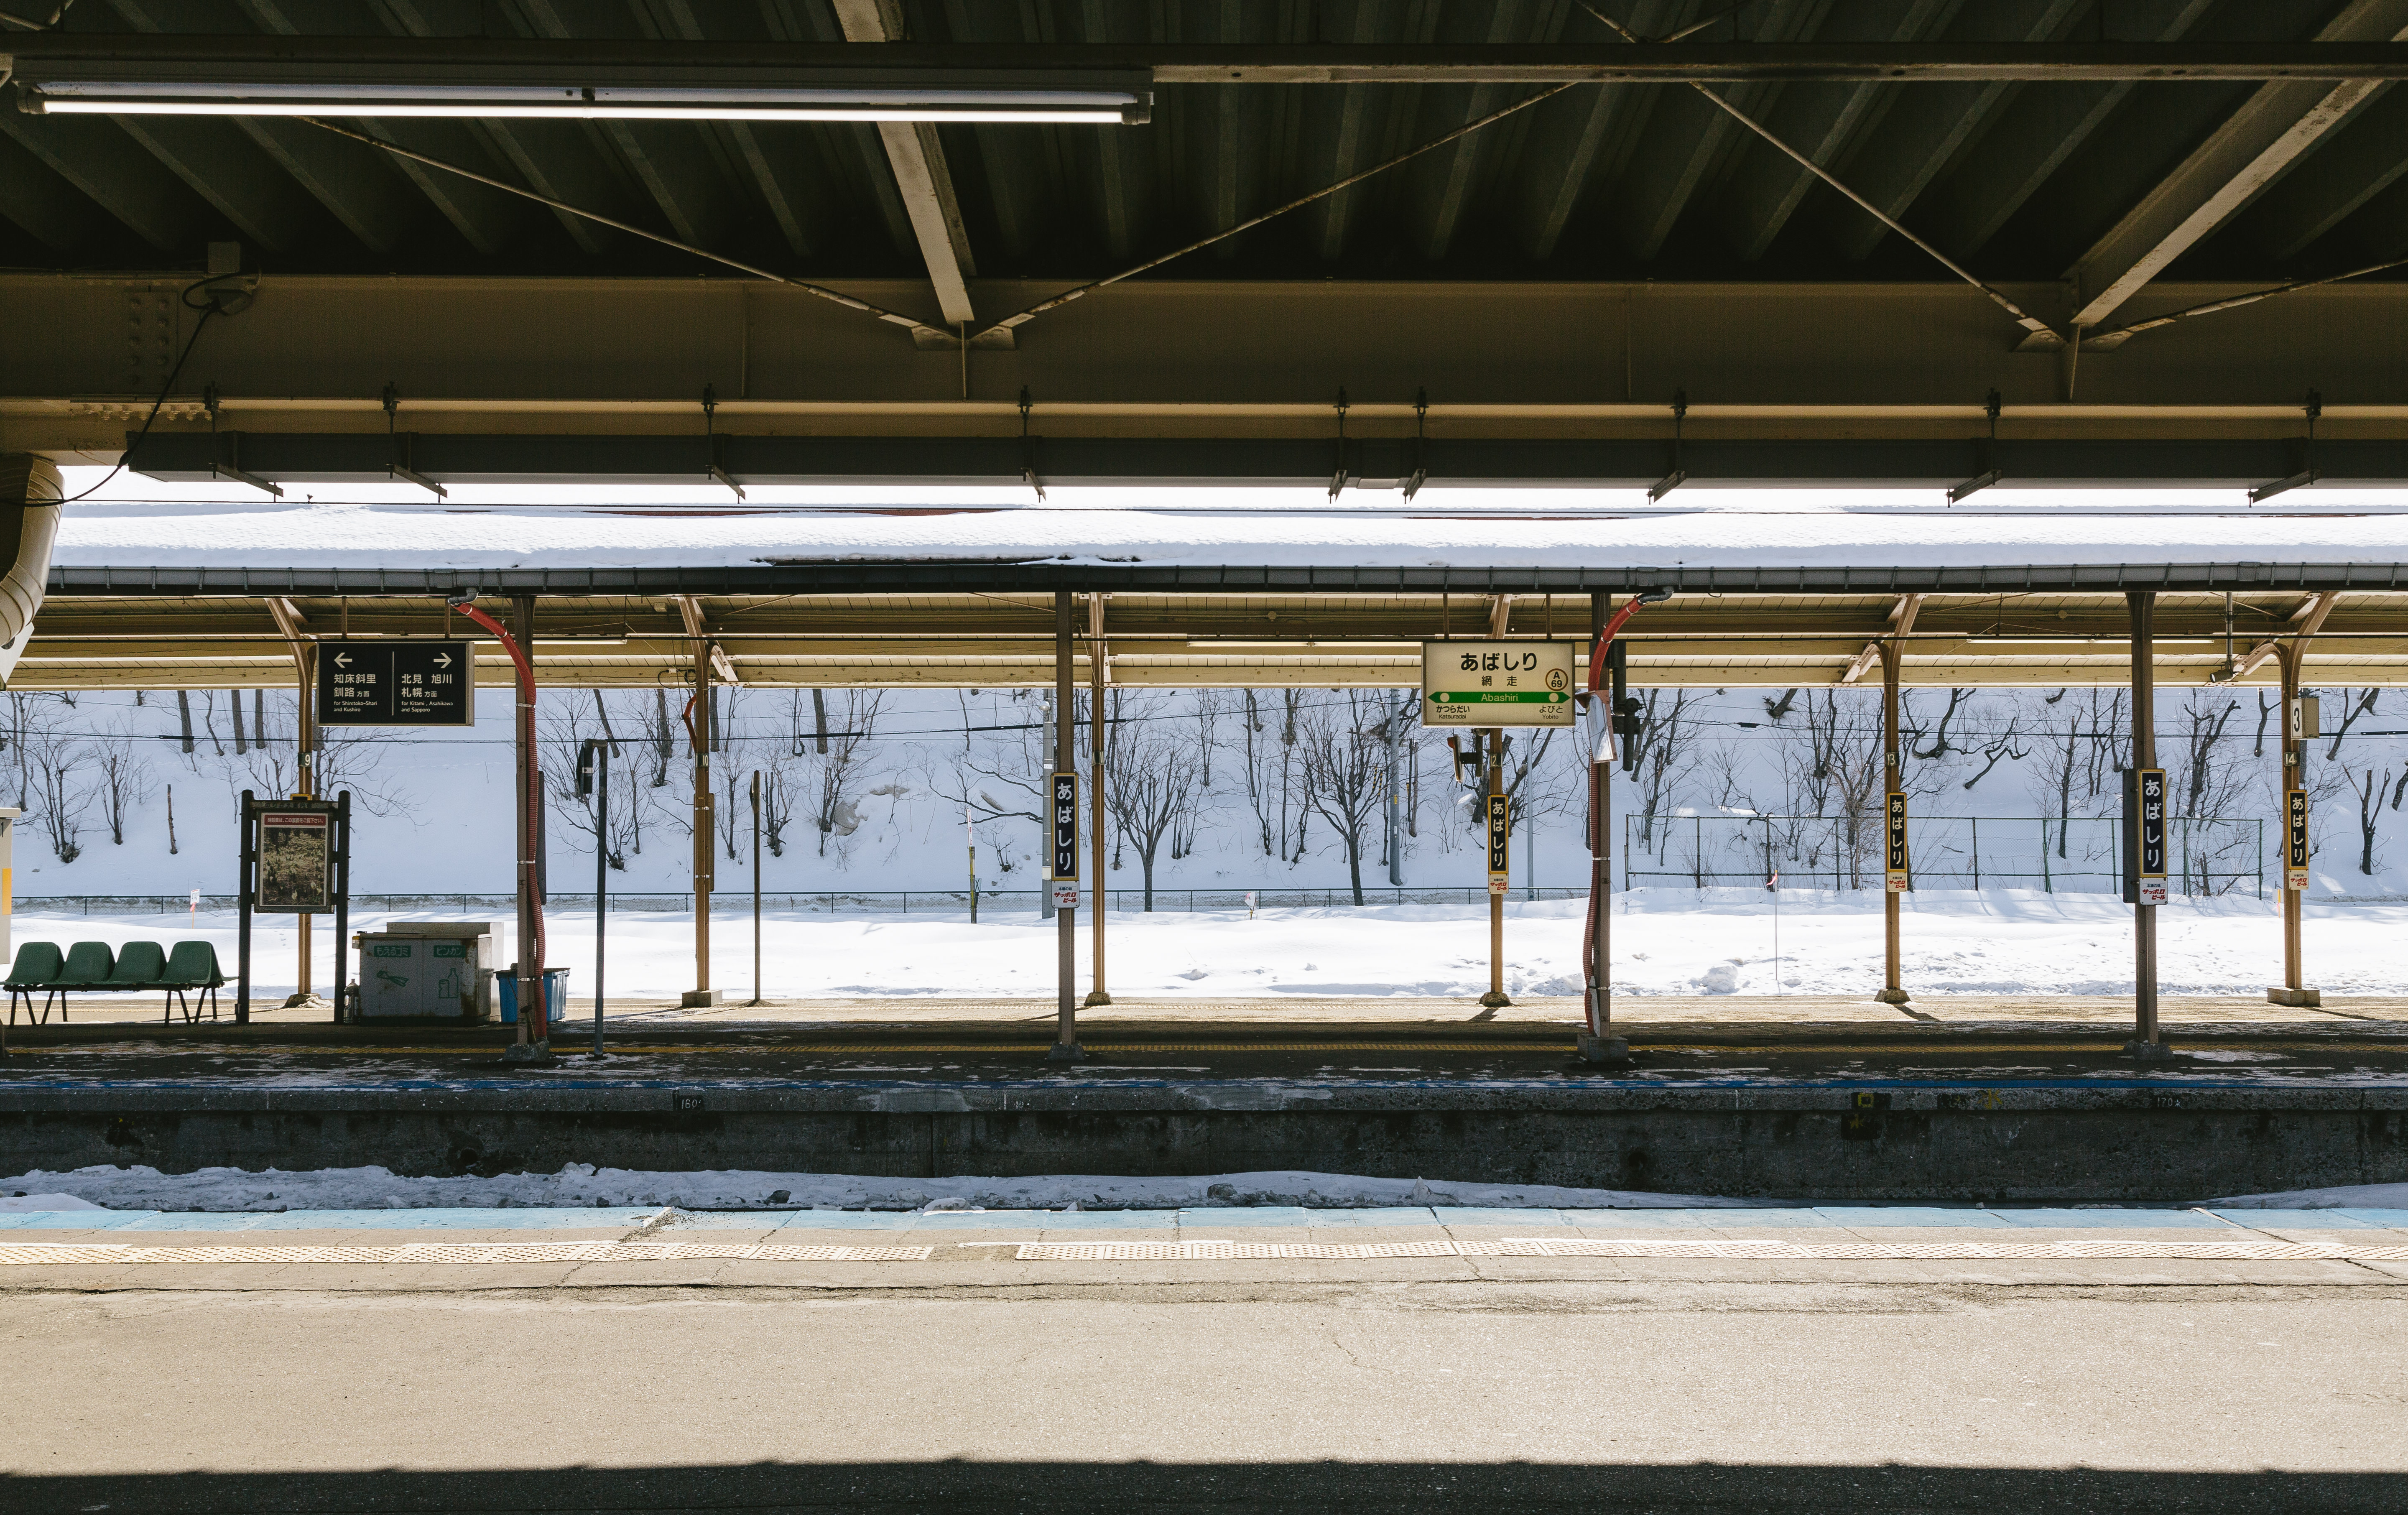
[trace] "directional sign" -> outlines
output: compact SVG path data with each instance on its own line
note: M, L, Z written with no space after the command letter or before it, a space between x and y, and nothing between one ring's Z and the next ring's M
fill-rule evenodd
M2297 788L2286 791L2286 835L2285 888L2303 892L2309 887L2309 861L2310 851L2308 791Z
M2153 906L2167 904L2165 776L2163 770L2151 768L2139 770L2140 852L2138 873L2138 903Z
M1903 792L1887 792L1885 808L1886 822L1885 887L1891 893L1907 893L1909 881L1909 864L1907 836L1907 796Z
M1431 642L1423 644L1423 724L1441 727L1568 726L1574 724L1574 644L1569 641L1484 640Z
M469 643L462 641L327 641L320 644L318 655L318 719L322 725L473 726L474 662Z
M1054 773L1051 779L1051 801L1053 808L1053 879L1075 886L1079 878L1078 779L1076 773Z
M1485 798L1489 886L1492 893L1505 893L1510 881L1511 802L1507 795L1491 794Z

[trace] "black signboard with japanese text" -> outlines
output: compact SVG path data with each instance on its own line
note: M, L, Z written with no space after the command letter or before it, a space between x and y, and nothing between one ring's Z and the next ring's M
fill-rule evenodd
M2286 791L2285 810L2286 829L2286 888L2300 892L2307 888L2310 855L2309 819L2309 798L2307 790L2295 788Z
M2137 771L2138 822L2138 860L2135 904L2160 906L2168 902L2166 858L2166 786L2164 770L2152 768Z
M1078 779L1076 773L1054 773L1051 779L1053 849L1053 877L1056 881L1075 882L1079 878Z
M462 641L328 641L321 643L318 650L317 712L321 725L473 726L474 662L469 643Z
M1486 797L1486 823L1488 871L1493 884L1510 877L1511 803L1508 795L1491 794Z
M1891 892L1906 891L1909 876L1909 864L1907 821L1907 796L1903 792L1887 792L1885 807L1885 885Z

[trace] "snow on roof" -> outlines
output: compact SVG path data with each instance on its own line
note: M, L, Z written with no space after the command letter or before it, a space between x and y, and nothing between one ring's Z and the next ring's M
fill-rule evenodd
M55 560L67 566L489 568L718 567L789 562L972 561L1106 565L1410 567L1928 567L2122 564L2408 564L2408 504L2389 493L2303 492L2253 509L2188 495L2125 491L2071 498L2057 491L2026 503L2000 489L1995 506L1946 508L1826 492L1694 492L1694 507L1675 496L1659 508L1618 508L1620 492L1426 490L1409 507L1396 493L1344 496L1334 507L1317 491L1057 491L1053 505L1002 504L990 490L947 500L925 491L866 505L804 501L738 506L723 492L611 491L597 503L156 500L154 482L136 480L149 500L98 496L65 510Z

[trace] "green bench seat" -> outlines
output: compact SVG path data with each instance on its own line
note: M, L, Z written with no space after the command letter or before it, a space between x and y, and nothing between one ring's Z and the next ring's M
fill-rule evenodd
M115 952L103 942L76 942L63 955L55 943L29 941L19 949L5 985L9 994L9 1023L13 1025L21 1000L32 1023L43 1023L55 1005L64 1022L68 1017L68 997L72 992L106 993L157 991L163 993L163 1023L180 1007L188 1022L197 1021L199 1008L190 997L197 992L213 1020L219 1015L216 990L225 982L210 942L179 941L169 952L155 942L136 941ZM44 997L37 1008L33 997L37 992Z

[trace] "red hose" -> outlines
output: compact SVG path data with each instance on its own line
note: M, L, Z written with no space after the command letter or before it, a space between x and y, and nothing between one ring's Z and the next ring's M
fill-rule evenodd
M539 787L530 781L533 773L523 769L521 781L525 793L523 831L520 840L522 884L532 920L535 949L531 973L526 965L521 965L521 981L535 985L532 996L521 993L522 1000L532 998L533 1006L522 1005L522 1020L531 1019L529 1040L548 1039L549 1019L543 975L547 942L537 874L540 815L537 808L544 802ZM453 607L497 639L514 662L525 713L526 735L532 738L536 687L532 665L518 643L497 621L470 602ZM543 1036L531 1034L540 1027Z

